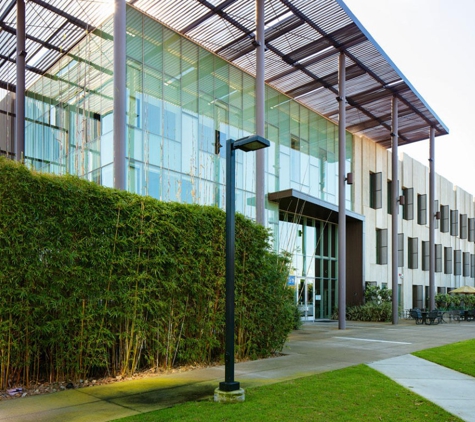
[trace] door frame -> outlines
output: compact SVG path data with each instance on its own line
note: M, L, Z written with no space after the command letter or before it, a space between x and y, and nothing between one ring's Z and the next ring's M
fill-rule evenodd
M300 312L300 319L303 321L315 321L315 277L308 277L302 276L298 278L298 285L296 291L298 308ZM301 284L302 280L304 282L303 289L301 288ZM308 287L311 286L311 289Z

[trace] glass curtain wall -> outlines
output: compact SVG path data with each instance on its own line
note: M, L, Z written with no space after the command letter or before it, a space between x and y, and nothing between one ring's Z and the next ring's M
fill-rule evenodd
M255 133L255 80L251 76L127 5L127 114L124 120L127 138L128 189L133 192L154 197L162 200L214 205L224 208L225 164L225 141ZM27 101L26 154L29 165L39 170L61 174L72 173L107 186L112 186L113 136L112 132L113 94L112 89L113 63L112 17L96 31L90 34L28 90ZM336 125L273 89L266 86L266 136L272 143L267 150L266 179L268 192L293 188L334 204L338 202L338 130ZM255 216L255 155L238 152L236 156L236 210L250 217ZM268 220L278 244L278 225L279 217L277 205L268 203ZM347 172L352 171L352 137L347 133ZM347 186L347 208L352 209L351 188Z
M338 226L327 221L317 220L289 213L282 213L280 224L280 245L292 254L292 274L295 274L296 282L294 287L296 300L301 310L301 317L308 320L309 315L311 319L326 318L331 318L338 304L338 289L337 285L338 275Z
M69 173L79 175L108 186L112 186L112 103L113 51L112 20L110 19L93 33L87 34L82 42L56 63L45 76L38 79L27 91L25 109L26 118L25 127L25 160L28 165L39 171L61 174Z
M268 192L278 191L292 188L318 198L334 204L338 204L338 127L332 122L291 100L287 96L267 87L266 110L267 136L271 141L277 140L277 148L271 149L268 155ZM346 173L351 172L351 166L353 154L353 143L351 134L347 133L346 140ZM352 209L351 186L347 186L347 208Z
M255 83L254 79L211 53L133 9L128 7L127 20L127 89L128 97L127 122L129 173L129 190L141 194L150 195L162 200L215 205L225 208L225 144L228 139L237 139L255 132ZM254 216L255 174L255 154L245 154L238 152L236 156L236 210L249 216Z

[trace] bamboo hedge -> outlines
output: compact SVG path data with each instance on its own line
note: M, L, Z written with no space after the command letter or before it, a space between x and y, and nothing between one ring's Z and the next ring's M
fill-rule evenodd
M108 375L126 375L142 369L163 368L186 364L203 364L219 361L224 352L225 213L219 208L161 202L154 199L106 188L71 176L60 177L35 173L12 161L0 157L0 390L16 383L26 384L42 380L56 381ZM288 259L272 252L269 247L269 232L238 214L236 221L236 358L265 357L281 350L294 323L295 309L292 293L286 285Z

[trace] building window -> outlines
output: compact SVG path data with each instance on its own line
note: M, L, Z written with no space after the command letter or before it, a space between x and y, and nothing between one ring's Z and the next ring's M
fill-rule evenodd
M457 236L458 234L458 210L450 210L450 234L453 236Z
M455 250L454 253L454 275L461 275L462 273L462 251L460 250Z
M468 235L468 218L467 214L461 214L460 217L460 239L467 239Z
M441 205L440 210L440 232L445 233L449 232L449 206L447 205Z
M365 290L369 288L367 287L375 287L377 286L377 282L375 281L365 281Z
M411 269L417 269L418 267L418 238L408 238L408 268Z
M452 274L452 247L445 247L444 250L444 261L445 265L444 266L445 268L444 273L447 274Z
M376 258L377 264L383 265L387 264L388 260L388 229L376 229L376 247L377 249L376 254Z
M403 207L403 218L406 220L413 220L414 218L414 192L413 188L403 188L403 195L405 199L405 203Z
M436 244L435 247L435 272L442 272L442 245L440 244Z
M468 241L473 242L475 242L475 218L468 218Z
M425 271L429 271L430 263L430 242L428 241L422 241L422 270Z
M380 172L378 173L370 173L370 207L374 209L378 209L382 208L382 173Z
M399 233L398 236L398 267L404 267L404 235L403 233Z
M463 255L463 276L466 277L470 277L470 253L468 252L464 252Z
M392 214L392 181L390 180L388 180L387 185L387 190L388 194L387 195L387 200L388 214ZM397 192L399 192L399 181L398 183L398 187ZM400 194L396 195L399 196L399 195Z
M470 276L471 278L475 278L475 254L471 254L470 257L471 263Z
M426 225L427 223L427 196L428 195L424 194L422 195L418 195L418 224L421 225Z

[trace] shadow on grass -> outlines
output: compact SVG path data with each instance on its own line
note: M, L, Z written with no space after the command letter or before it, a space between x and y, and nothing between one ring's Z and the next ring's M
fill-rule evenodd
M359 365L339 370L246 390L246 399L245 403L229 404L214 403L210 400L187 403L170 408L121 419L121 422L183 421L251 421L366 421L446 421L453 422L461 420L432 403L409 391L378 372L364 365Z

